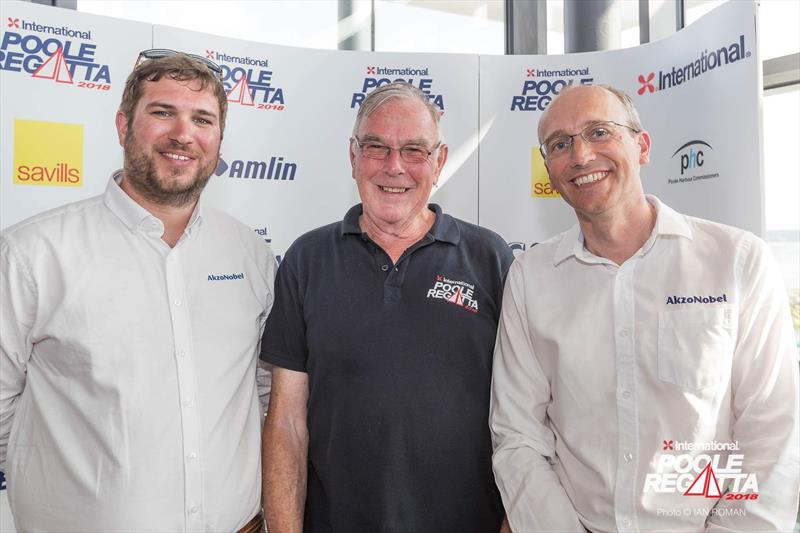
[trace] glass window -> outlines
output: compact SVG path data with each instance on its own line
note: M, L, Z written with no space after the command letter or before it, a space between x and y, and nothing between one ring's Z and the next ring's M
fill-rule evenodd
M204 33L252 41L311 48L336 49L338 44L338 2L328 0L280 0L262 1L230 0L223 2L214 1L156 0L77 0L77 11L181 28Z
M767 91L764 98L763 109L766 232L765 237L780 265L789 295L796 338L800 349L800 206L798 202L800 195L800 157L796 148L800 145L800 124L797 119L800 114L800 84L789 87Z
M564 0L547 0L547 55L565 54L564 6ZM619 48L626 48L640 45L639 20L639 2L626 1L618 3L618 14L620 18L620 35Z
M499 0L374 0L375 28L375 51L492 54L504 54L505 48L504 1Z

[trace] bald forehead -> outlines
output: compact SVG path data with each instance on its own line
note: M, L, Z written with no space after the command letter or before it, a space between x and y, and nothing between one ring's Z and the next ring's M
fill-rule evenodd
M538 126L538 135L540 142L551 135L550 124L555 123L561 123L561 118L566 118L580 125L588 124L598 120L617 120L624 119L626 113L623 105L613 93L602 87L587 85L578 85L565 87L553 100L541 116Z

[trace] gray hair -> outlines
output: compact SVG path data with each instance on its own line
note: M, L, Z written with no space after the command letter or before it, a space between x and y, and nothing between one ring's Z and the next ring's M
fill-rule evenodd
M353 129L353 137L357 136L362 122L372 114L375 110L388 101L392 99L401 99L416 100L423 104L430 114L436 126L438 140L442 140L439 122L440 118L439 109L431 103L426 94L418 88L406 82L396 81L378 88L371 92L362 103L356 117Z
M639 114L630 96L622 90L607 84L593 84L591 85L574 85L568 86L561 91L559 95L572 90L585 87L597 87L606 90L616 97L623 106L628 116L629 125L638 132L644 131Z

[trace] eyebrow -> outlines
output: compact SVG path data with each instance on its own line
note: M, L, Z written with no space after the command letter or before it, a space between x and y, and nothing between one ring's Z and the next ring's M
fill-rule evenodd
M605 122L613 122L607 119L593 119L585 121L581 124L579 132L574 135L576 135L583 131L586 128L593 125ZM543 139L546 141L559 136L570 136L574 134L567 133L564 129L559 129L552 132L552 133Z
M145 109L159 108L164 109L170 111L177 111L177 107L173 105L163 102L155 101L147 104ZM206 117L211 117L215 119L217 118L217 114L211 111L204 109L200 108L192 109L192 113Z

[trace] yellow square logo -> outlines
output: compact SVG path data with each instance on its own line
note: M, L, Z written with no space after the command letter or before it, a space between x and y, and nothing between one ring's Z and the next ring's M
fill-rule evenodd
M538 147L533 147L531 150L531 196L535 197L556 198L561 195L551 186L545 165L544 160Z
M83 125L15 119L14 124L14 140L13 183L23 185L63 186L74 187L82 186L83 140Z

